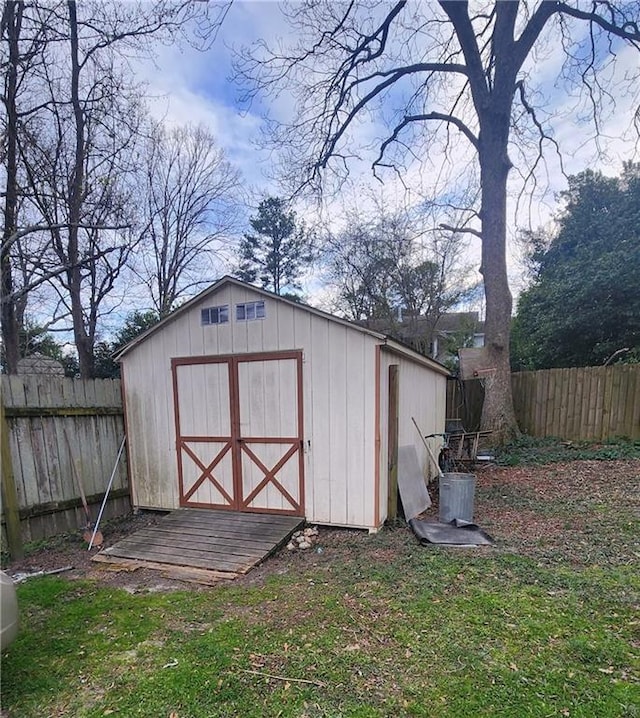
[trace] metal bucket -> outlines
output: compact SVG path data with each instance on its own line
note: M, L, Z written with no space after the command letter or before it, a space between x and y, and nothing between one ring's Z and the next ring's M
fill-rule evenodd
M439 521L448 523L455 519L461 519L469 522L473 522L474 501L476 477L474 474L462 473L444 473L439 480Z

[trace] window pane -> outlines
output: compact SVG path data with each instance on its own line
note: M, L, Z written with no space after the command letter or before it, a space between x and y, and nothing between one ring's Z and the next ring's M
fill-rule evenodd
M208 308L201 310L201 323L202 325L206 325L210 324L210 313Z
M245 310L245 304L237 304L236 307L236 320L239 321L244 321L246 317Z
M246 318L247 320L251 320L255 319L255 303L251 302L253 303L247 303L246 308Z
M265 302L263 301L258 301L260 302L256 302L256 318L263 318L266 316L265 311Z
M229 309L228 305L224 305L220 307L219 308L219 323L227 323L229 320Z

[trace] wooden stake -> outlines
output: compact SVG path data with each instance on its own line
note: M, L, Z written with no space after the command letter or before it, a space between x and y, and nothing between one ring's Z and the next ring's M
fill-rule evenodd
M388 458L388 504L387 517L391 520L397 518L398 480L398 455L399 409L399 365L393 363L389 366L388 425L388 442L387 446Z
M2 507L5 519L7 540L10 554L13 560L21 560L24 556L24 550L21 533L19 511L19 504L13 469L9 438L9 428L5 416L3 403L0 399L0 431L2 435L1 442L1 467L2 471L1 488Z

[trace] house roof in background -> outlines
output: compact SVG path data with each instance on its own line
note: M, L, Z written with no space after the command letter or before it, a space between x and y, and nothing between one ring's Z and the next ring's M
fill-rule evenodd
M479 314L476 310L469 312L454 312L442 314L436 325L436 330L440 332L452 332L469 329L473 328L476 333L484 331L484 322L479 321Z
M479 321L479 312L473 311L471 312L455 312L442 314L433 328L431 319L424 316L414 317L404 315L403 321L380 319L363 320L360 324L364 327L374 331L385 333L394 332L407 339L419 338L430 335L432 331L436 333L449 333L474 329L474 333L482 333L484 329L484 322Z

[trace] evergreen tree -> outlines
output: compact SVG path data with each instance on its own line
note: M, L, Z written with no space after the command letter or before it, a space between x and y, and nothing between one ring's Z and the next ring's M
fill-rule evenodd
M253 233L244 235L240 248L241 261L236 275L239 279L251 283L259 282L262 287L280 295L292 296L292 291L300 289L298 281L304 269L308 267L314 259L313 236L302 222L298 222L296 213L288 207L284 199L275 197L270 197L260 202L256 216L249 218Z
M569 189L562 195L567 204L559 219L557 232L546 248L536 245L531 255L536 265L533 285L521 295L513 329L512 365L517 369L537 369L557 367L601 365L618 350L627 349L620 358L630 358L640 352L640 187L640 164L627 163L620 178L610 178L589 170L570 178Z

